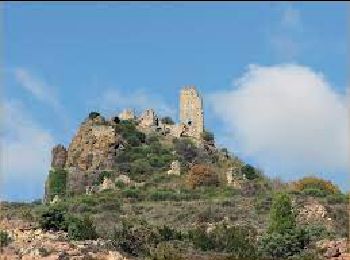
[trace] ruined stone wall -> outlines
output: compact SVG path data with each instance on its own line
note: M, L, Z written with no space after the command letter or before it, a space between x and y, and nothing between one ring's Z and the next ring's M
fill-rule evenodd
M77 133L74 137L68 149L68 153L66 165L67 168L74 167L78 170L86 171L97 170L108 170L112 169L119 144L121 140L119 136L115 131L113 127L106 122L103 117L99 116L92 119L88 119L83 122Z
M201 135L204 130L203 104L202 99L198 92L194 86L189 86L191 87L186 87L181 90L180 95L180 124L184 125L186 130L183 135L194 137L200 139Z
M154 110L152 109L148 109L143 112L139 119L139 123L140 127L144 127L145 128L154 126L158 126L159 119Z
M134 120L135 118L135 112L134 114L133 110L129 109L124 109L118 116L120 120Z

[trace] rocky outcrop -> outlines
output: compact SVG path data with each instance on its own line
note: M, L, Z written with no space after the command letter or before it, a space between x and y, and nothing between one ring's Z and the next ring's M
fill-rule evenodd
M102 116L98 115L94 117L90 117L83 122L68 148L68 153L66 167L73 167L81 171L104 170L109 170L113 168L114 163L114 159L118 151L119 145L122 141L119 135L115 131L112 122L107 122Z
M67 157L67 151L65 147L63 145L59 144L60 145L56 145L52 150L51 168L56 168L60 169L64 168L66 163Z

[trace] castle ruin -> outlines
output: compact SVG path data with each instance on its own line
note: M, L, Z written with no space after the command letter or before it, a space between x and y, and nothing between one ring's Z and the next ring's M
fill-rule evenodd
M153 109L146 109L140 116L136 116L133 110L129 109L124 109L118 116L107 120L97 112L90 113L88 118L83 121L67 149L62 145L55 146L52 151L52 156L51 169L65 169L68 171L67 180L67 192L85 192L86 188L92 186L94 182L98 179L99 173L103 171L111 171L115 165L115 159L119 151L123 149L125 142L121 135L115 130L115 126L119 124L119 120L127 120L134 121L138 130L148 134L154 132L164 135L178 138L185 137L190 137L199 144L204 130L203 105L203 100L194 86L183 88L180 92L180 122L176 124L168 120L161 120ZM179 167L175 162L172 166L172 173L180 174ZM48 194L46 186L44 194ZM88 172L92 174L85 174Z
M190 86L182 89L180 93L180 123L184 126L186 130L185 135L193 137L200 140L202 134L204 130L203 104L202 98L197 90L194 86Z

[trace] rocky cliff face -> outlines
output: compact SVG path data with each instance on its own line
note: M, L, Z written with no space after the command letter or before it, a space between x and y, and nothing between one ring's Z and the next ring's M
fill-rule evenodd
M63 145L59 144L60 145L56 145L52 150L52 154L51 167L54 168L63 169L65 166L67 158L67 151L65 147Z
M118 148L122 141L119 135L115 131L112 121L107 121L100 115L94 117L90 117L83 122L68 148L68 152L66 166L68 168L72 167L82 171L105 170L112 170L114 163L114 159L117 153Z

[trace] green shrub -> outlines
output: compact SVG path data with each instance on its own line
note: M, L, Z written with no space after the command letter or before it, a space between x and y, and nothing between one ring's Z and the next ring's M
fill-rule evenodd
M83 240L95 240L97 237L96 231L94 226L92 222L89 217L85 216L84 217L83 219L72 217L69 219L68 230L68 235L70 240L78 240L76 241Z
M257 173L256 169L252 166L248 164L246 164L246 165L242 167L242 173L248 180L252 180L257 178L260 176Z
M148 259L151 260L183 260L188 259L181 254L180 250L174 247L171 243L167 242L160 242L155 248L151 248L149 253L150 255Z
M95 112L90 112L88 117L90 118L88 119L93 119L101 115L99 114L101 113Z
M49 190L48 195L50 200L52 200L55 195L57 195L61 197L65 196L66 192L66 187L67 171L66 171L62 169L53 169L55 170L51 170L48 177L48 184Z
M156 190L149 194L149 196L150 200L157 201L175 200L176 200L177 197L175 191L171 190Z
M42 229L47 230L52 230L56 231L61 230L65 230L67 229L66 216L66 212L61 209L57 208L53 208L52 207L45 209L42 213L39 219L39 225Z
M159 242L159 235L156 230L149 226L145 223L141 223L141 225L134 224L132 223L128 223L124 221L120 227L115 227L113 232L112 241L113 246L118 250L121 250L133 256L143 256L148 254L151 248L154 248Z
M270 212L270 219L269 230L268 228L269 233L283 233L292 229L295 228L296 224L296 220L295 216L293 212L291 200L288 194L283 192L279 192L281 193L276 193L273 198L273 200Z
M104 183L103 182L106 177L107 178L111 178L112 176L112 172L108 171L102 171L99 176L98 179L98 184Z
M152 173L152 168L148 160L144 159L137 159L139 160L135 160L132 164L131 162L131 174L132 176L139 175L148 175Z
M9 244L11 240L7 232L5 231L0 230L0 248L5 247Z
M331 194L327 196L327 202L330 204L336 204L345 203L349 203L349 195L344 194L340 193L336 193L338 194Z
M303 190L302 190L301 194L305 196L320 197L325 197L327 196L327 192L324 190L316 188L307 188Z
M263 236L259 242L259 251L263 256L270 257L274 259L285 259L289 257L294 255L298 255L304 251L304 249L308 246L310 242L310 238L308 234L304 229L296 228L291 228L293 229L286 230L282 233L275 232L271 233L267 233Z
M131 188L126 188L126 189L122 191L122 196L127 198L140 199L141 197L141 191L139 189Z
M242 259L253 259L257 256L256 251L256 246L255 242L256 232L255 230L248 226L237 226L229 227L225 225L220 225L216 227L210 232L208 232L203 228L197 228L189 231L188 235L189 239L193 244L197 248L203 251L207 251L224 252L229 253L233 256Z
M163 241L180 240L182 239L182 234L174 229L170 227L165 225L164 227L158 228L158 232L160 236L160 240Z

